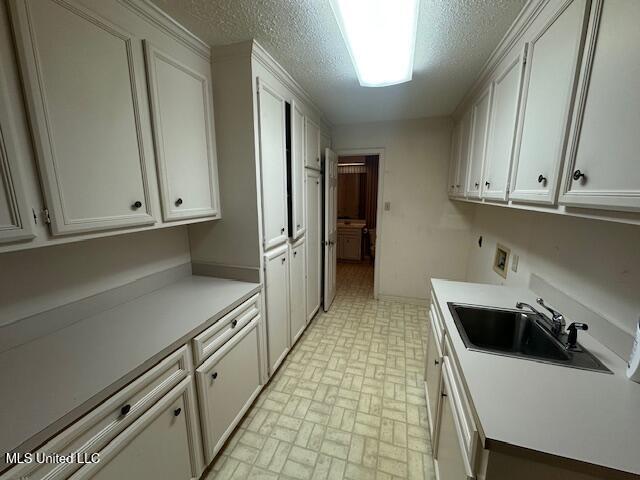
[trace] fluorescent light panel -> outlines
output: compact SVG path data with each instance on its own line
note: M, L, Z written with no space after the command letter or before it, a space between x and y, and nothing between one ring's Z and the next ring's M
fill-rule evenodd
M359 79L360 85L368 87L381 87L406 82L412 79L419 0L329 0L345 40Z

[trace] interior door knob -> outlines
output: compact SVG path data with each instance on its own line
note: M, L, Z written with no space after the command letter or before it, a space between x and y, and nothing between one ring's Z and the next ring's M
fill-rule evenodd
M586 178L585 174L578 169L573 174L573 180L576 181L580 180L581 178L584 180L586 180Z
M132 206L133 209L138 209L142 207L142 202L138 201L137 201L133 203Z

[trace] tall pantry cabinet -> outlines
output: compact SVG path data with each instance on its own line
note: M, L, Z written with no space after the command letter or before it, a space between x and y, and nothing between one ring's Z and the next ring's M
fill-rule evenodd
M264 286L263 325L265 342L263 371L273 374L320 305L322 212L321 183L322 147L330 145L329 128L309 97L257 42L250 41L214 49L213 61L215 73L213 79L221 202L225 207L225 216L220 222L189 228L194 273L204 273L247 281L262 282Z

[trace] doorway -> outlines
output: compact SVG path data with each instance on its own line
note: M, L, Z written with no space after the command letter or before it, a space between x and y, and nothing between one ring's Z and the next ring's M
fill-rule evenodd
M340 151L338 157L337 206L336 211L337 231L336 250L338 275L352 280L354 276L369 276L374 297L377 297L377 288L380 227L379 197L380 187L380 168L382 151ZM338 277L338 286L341 283Z

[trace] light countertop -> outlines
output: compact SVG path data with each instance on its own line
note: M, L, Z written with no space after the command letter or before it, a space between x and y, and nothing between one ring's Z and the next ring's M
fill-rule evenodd
M586 332L579 332L579 342L601 360L614 374L599 373L515 358L467 350L446 303L454 302L514 309L517 300L535 304L536 295L529 290L500 286L438 280L432 280L432 286L438 309L450 338L478 419L487 443L498 442L640 475L640 385L627 379L625 375L626 363L592 337Z
M2 383L0 394L0 452L5 452L18 446L46 428L50 430L55 422L67 421L71 411L76 418L93 407L213 323L261 288L257 284L200 276L187 276L171 284L0 354L0 376Z

